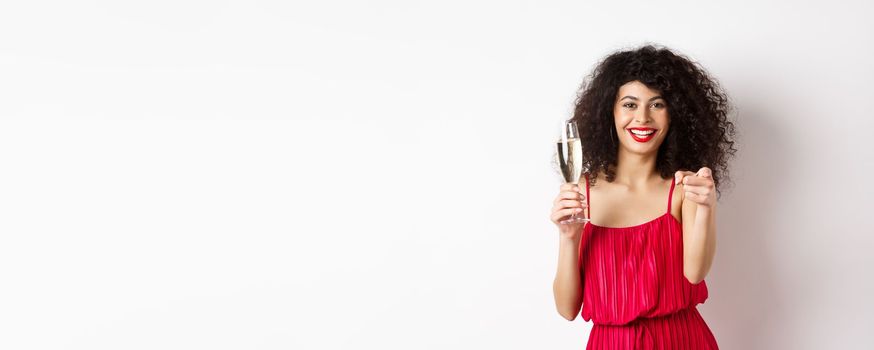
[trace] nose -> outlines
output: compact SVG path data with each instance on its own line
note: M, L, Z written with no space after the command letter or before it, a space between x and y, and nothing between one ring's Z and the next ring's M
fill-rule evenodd
M636 114L635 115L635 122L639 124L645 124L651 119L649 113L648 109L644 108L645 109L638 110Z

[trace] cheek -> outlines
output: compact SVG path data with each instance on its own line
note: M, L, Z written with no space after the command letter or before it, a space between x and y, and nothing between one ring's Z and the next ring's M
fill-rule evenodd
M666 130L670 125L670 116L665 110L665 112L659 115L658 117L661 124L665 126L664 127Z
M614 123L617 129L623 129L633 120L634 116L630 113L624 113L618 110L614 115Z

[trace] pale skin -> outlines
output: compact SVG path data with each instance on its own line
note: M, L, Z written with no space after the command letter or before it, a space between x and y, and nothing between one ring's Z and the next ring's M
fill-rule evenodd
M673 179L662 179L656 169L657 153L670 127L669 107L658 92L637 81L632 81L620 87L614 106L614 121L619 143L618 155L614 182L607 182L604 173L597 174L596 184L589 189L590 201L597 205L590 218L594 225L608 227L627 227L645 223L665 213L670 181L676 182L670 210L671 215L681 223L683 231L683 272L686 279L694 285L704 280L711 267L716 249L716 192L711 170L705 166L694 172L681 170L676 172ZM550 219L559 229L559 256L558 267L553 286L556 307L560 315L571 322L579 314L582 304L582 293L578 251L582 234L583 224L566 225L558 223L573 213L580 213L587 207L584 183L579 185L563 184L553 204ZM652 128L656 130L653 139L643 143L635 141L627 129L635 127Z

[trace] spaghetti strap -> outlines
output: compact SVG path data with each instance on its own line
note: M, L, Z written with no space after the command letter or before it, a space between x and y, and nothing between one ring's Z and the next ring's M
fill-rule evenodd
M671 212L672 196L675 186L675 180L672 179L671 183L671 187L669 193L668 201L667 206L667 213L670 214Z
M586 199L587 206L586 210L588 214L587 217L591 219L590 205L588 177L588 174L585 174L586 197Z

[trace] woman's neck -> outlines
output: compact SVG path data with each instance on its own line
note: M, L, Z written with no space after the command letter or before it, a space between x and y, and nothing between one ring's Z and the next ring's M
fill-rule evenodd
M614 183L618 183L633 188L641 188L646 186L655 177L661 177L657 174L656 167L656 154L638 154L625 151L620 149L617 160Z

